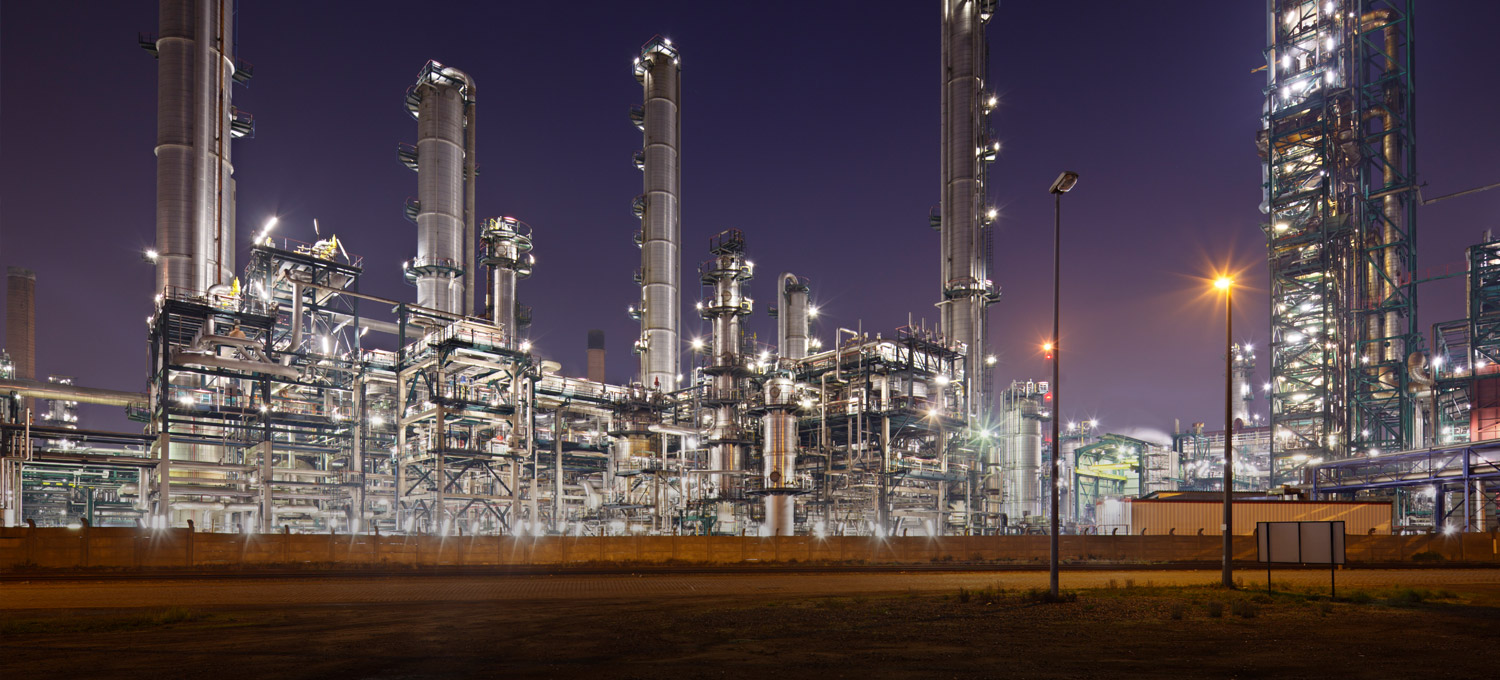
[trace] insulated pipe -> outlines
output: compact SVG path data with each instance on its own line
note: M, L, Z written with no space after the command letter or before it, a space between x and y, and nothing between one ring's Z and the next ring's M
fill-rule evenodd
M633 71L644 93L643 118L644 146L642 154L643 191L639 214L642 220L641 241L641 299L640 304L641 338L640 380L644 386L669 391L674 389L679 366L681 235L680 212L680 57L669 40L658 36L645 43Z

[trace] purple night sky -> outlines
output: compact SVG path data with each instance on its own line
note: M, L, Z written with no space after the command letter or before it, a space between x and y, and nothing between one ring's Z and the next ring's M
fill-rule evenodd
M362 292L414 301L397 265L415 251L415 227L402 217L402 201L416 192L416 177L396 160L396 143L415 141L416 130L401 97L428 58L468 71L479 85L479 216L515 215L535 227L538 266L519 294L536 312L530 337L571 376L583 374L586 329L606 330L611 382L634 375L636 325L624 311L639 296L631 274L640 265L629 202L642 188L630 155L642 143L626 112L642 98L629 66L640 45L657 32L672 38L683 54L684 341L706 330L694 313L695 270L713 233L742 228L759 275L749 331L774 339L774 320L764 314L777 271L809 276L821 315L816 335L828 341L839 326L888 332L914 318L937 319L938 239L926 220L939 195L939 11L933 2L332 3L240 2L239 56L256 66L249 88L236 88L235 104L256 117L257 138L234 143L241 250L266 218L280 216L279 235L311 241L313 218L366 260ZM991 193L1001 212L993 257L1004 299L991 310L1000 386L1048 372L1037 347L1050 327L1052 201L1046 189L1061 169L1077 170L1082 181L1064 200L1064 417L1098 417L1106 430L1171 430L1174 418L1219 426L1222 410L1222 313L1199 280L1227 259L1243 271L1236 326L1238 339L1265 345L1268 313L1256 135L1262 102L1265 25L1263 2L1005 2L990 25L990 82L1002 99L992 125L1005 146L991 172ZM0 262L37 271L38 375L66 374L89 386L143 391L152 269L140 259L154 234L155 64L134 33L156 31L156 3L5 2L0 12ZM1500 2L1422 1L1417 17L1418 164L1428 198L1500 180L1495 64L1500 64ZM1500 228L1500 189L1419 210L1419 260L1423 269L1457 263L1485 229ZM1426 286L1421 298L1421 326L1463 316L1461 283L1451 280ZM85 408L83 427L134 430L118 409Z

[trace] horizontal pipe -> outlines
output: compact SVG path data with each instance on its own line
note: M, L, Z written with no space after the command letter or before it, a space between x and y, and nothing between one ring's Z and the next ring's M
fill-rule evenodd
M0 379L0 392L14 392L23 397L63 400L122 407L135 406L145 407L149 400L147 395L142 393L51 383L25 379Z

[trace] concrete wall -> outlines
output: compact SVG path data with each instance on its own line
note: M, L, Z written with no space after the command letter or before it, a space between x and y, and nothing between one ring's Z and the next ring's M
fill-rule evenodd
M152 530L125 528L0 528L0 569L101 567L122 568L170 568L310 564L331 566L392 565L575 565L593 563L671 563L726 564L812 562L911 563L994 561L1043 563L1048 559L1048 536L901 538L837 537L822 539L805 536L762 538L703 536L586 537L456 537L288 534L211 534L184 529ZM1070 561L1152 562L1216 561L1222 547L1218 536L1069 535L1060 539L1061 558ZM1446 561L1493 562L1500 566L1500 542L1494 532L1447 535L1387 536L1347 536L1347 555L1349 562L1395 562L1411 560L1417 553L1437 553ZM1236 560L1254 561L1256 548L1254 536L1236 536Z

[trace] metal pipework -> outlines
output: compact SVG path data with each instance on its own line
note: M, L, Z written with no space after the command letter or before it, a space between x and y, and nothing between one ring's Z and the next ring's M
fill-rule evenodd
M987 335L987 306L999 298L988 272L987 226L995 214L987 209L985 165L994 158L999 144L990 139L985 119L995 100L984 91L987 54L984 29L994 9L994 0L943 0L942 75L942 191L940 232L941 242L941 329L949 340L965 344L967 353L964 376L969 384L965 412L975 416L982 410L988 390L984 376Z
M711 296L700 304L701 316L712 323L711 361L704 371L712 381L703 401L713 409L713 425L708 441L710 470L739 470L744 436L739 426L744 399L742 385L748 369L742 356L742 318L751 312L754 301L745 295L744 286L753 276L753 266L745 259L743 234L738 230L725 230L711 240L711 252L716 256L699 266L702 284L712 286ZM725 494L725 485L735 477L714 473L709 475L710 493Z
M796 468L797 452L797 390L791 376L781 373L767 380L764 387L764 406L767 412L761 419L763 431L763 485L767 534L774 536L794 535L795 495L802 490L797 482Z
M512 217L503 217L486 220L481 236L486 247L482 264L490 268L491 296L491 315L493 323L500 327L505 338L513 342L519 339L516 288L517 281L531 276L535 259L532 250L531 227L525 223Z
M212 285L227 283L235 276L235 218L233 167L230 161L230 138L248 133L248 126L239 125L231 101L231 86L237 75L233 57L234 13L227 0L161 0L159 7L159 35L153 43L142 43L158 57L158 88L156 208L156 292L171 288L192 295L202 294Z
M669 40L656 35L644 45L634 65L635 78L643 86L644 104L641 110L644 145L639 164L644 174L643 192L635 204L642 221L640 240L642 262L640 275L641 293L640 306L641 336L639 340L641 382L648 388L673 389L679 372L680 285L681 249L680 198L680 56Z
M809 320L809 286L791 273L784 273L779 277L777 318L778 334L778 351L782 359L798 360L807 357Z
M417 213L418 241L416 258L407 266L406 275L417 283L418 305L465 316L473 315L474 230L475 126L475 88L472 78L463 72L431 60L420 70L417 82L406 93L406 107L419 125L414 164L419 176Z

